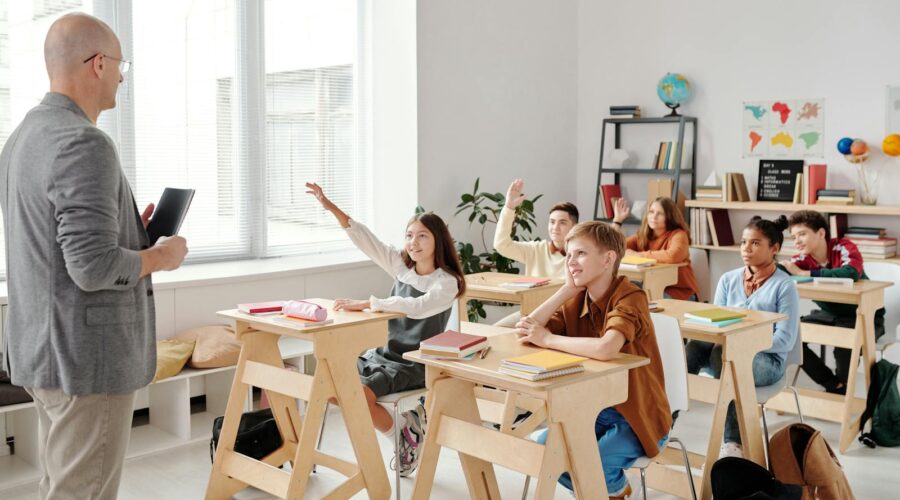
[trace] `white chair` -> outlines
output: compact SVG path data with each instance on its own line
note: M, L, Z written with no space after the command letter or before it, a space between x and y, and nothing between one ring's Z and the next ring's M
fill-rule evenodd
M665 381L665 389L671 412L687 411L689 402L686 359L678 319L663 314L651 313L657 340L658 349L660 353ZM678 443L681 450L691 493L693 500L697 498L686 447L678 438L673 436L671 428L667 440L659 447L662 451L671 443ZM646 500L646 469L655 461L651 457L644 456L637 459L631 467L640 469L643 496ZM522 499L525 499L530 484L530 476L526 476Z
M699 288L698 302L708 302L711 297L710 289L709 262L707 250L698 248L690 248L690 256L692 269Z
M673 317L656 313L650 313L653 323L663 367L666 393L670 408L673 413L687 411L689 406L686 357L678 320ZM676 437L672 436L673 430L670 431L668 440L660 446L662 451L669 443L677 443L681 450L691 493L693 500L697 498L687 451L684 444ZM643 498L647 499L645 470L655 461L651 457L644 456L637 459L631 468L639 468L641 476L641 483Z
M883 354L886 348L900 341L900 265L891 262L864 262L865 272L870 279L884 281L890 281L895 284L885 290L884 301L886 311L885 318L885 334L876 341L876 350Z
M400 416L402 412L414 407L420 396L424 395L428 391L424 388L389 394L379 398L376 401L383 406L390 407L395 422L399 421ZM400 432L394 434L394 443L395 495L397 500L400 500L401 481L400 466ZM327 408L322 420L322 422L317 441L316 449L319 449L323 437L327 414ZM312 472L316 471L315 465Z
M766 417L766 403L785 388L789 389L793 393L800 422L804 422L798 393L795 386L796 376L793 378L793 382L788 383L788 374L792 368L799 372L802 361L802 340L799 330L796 341L792 349L788 354L784 373L779 381L771 385L756 387L757 402L759 404L762 417L765 440L764 444L768 461L771 465L771 460L769 448L769 435Z

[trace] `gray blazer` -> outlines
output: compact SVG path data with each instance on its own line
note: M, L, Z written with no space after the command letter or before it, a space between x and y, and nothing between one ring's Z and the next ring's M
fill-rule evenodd
M142 261L137 251L148 247L149 241L111 138L97 128L74 102L62 94L48 93L40 104L29 112L8 140L0 154L0 197L5 233L9 305L7 318L5 355L13 384L31 388L58 388L70 395L131 392L148 384L156 371L155 316L151 279L139 279Z

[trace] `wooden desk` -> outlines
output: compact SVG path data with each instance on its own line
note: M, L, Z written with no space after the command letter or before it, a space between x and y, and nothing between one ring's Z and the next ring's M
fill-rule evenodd
M466 293L458 298L459 304L460 317L464 319L467 309L466 305L469 299L487 300L506 303L520 304L520 309L523 316L529 314L557 291L564 283L563 279L552 278L548 284L532 288L520 289L503 288L500 284L511 281L522 276L504 273L484 272L466 275Z
M804 342L848 348L851 352L846 395L830 394L820 390L798 389L801 407L804 415L841 424L841 430L839 448L842 453L846 451L859 432L860 417L865 407L866 399L855 397L860 352L863 356L866 392L870 384L871 368L875 361L875 341L874 322L875 312L884 306L884 290L894 284L886 281L860 280L851 287L832 285L816 285L812 283L804 283L797 286L801 298L814 300L857 305L855 329L835 327L805 323L801 323L801 335ZM784 412L797 413L792 394L785 390L767 403L767 407Z
M251 485L280 498L302 499L313 464L333 469L349 478L329 494L329 498L349 498L365 488L370 498L388 498L391 490L357 371L356 358L364 350L386 344L387 338L387 321L403 315L392 313L337 312L332 310L332 301L320 299L311 300L328 308L332 324L301 329L276 323L267 317L245 315L234 309L217 313L234 321L236 337L243 343L206 492L206 499L224 499ZM284 442L281 448L259 461L232 451L247 391L251 385L265 390ZM352 463L315 450L317 436L329 398L336 398L341 407L357 462ZM312 341L317 362L315 374L311 376L285 370L278 348L279 336L290 336ZM309 401L304 419L298 415L296 398ZM276 468L288 460L292 462L292 472Z
M636 269L619 267L618 275L625 276L631 280L642 281L642 288L648 292L650 300L658 300L664 298L664 291L666 287L676 284L678 280L678 268L687 264L657 264L652 266Z
M405 354L406 358L426 365L426 384L429 389L427 405L428 428L414 487L412 499L427 499L431 492L440 448L444 446L458 450L471 498L486 499L500 497L492 463L539 478L534 498L552 498L560 474L569 470L579 498L606 499L607 495L594 429L595 418L601 410L627 400L628 393L628 370L650 363L646 358L624 354L610 362L586 361L585 372L536 382L503 375L497 371L502 359L534 352L536 347L519 345L513 332L488 337L492 348L486 358L466 362L425 359L416 351ZM476 389L479 383L505 390L505 411L512 417L518 396L543 401L546 409L545 415L549 430L545 446L528 440L504 425L497 431L483 427L476 403Z
M724 425L729 403L734 399L744 456L765 467L766 459L751 363L756 353L771 347L773 338L773 324L788 317L782 314L728 307L722 308L742 312L748 315L743 321L723 328L709 327L685 323L684 313L719 306L689 301L663 299L656 301L665 309L660 313L676 318L679 322L682 336L687 339L703 341L723 345L721 379L715 379L693 375L688 375L690 398L714 404L714 415L709 437L708 448L705 457L695 454L691 454L695 463L701 460L705 463L700 490L701 498L711 499L710 474L713 463L717 460L724 433ZM648 484L655 489L683 495L683 474L654 464L648 471ZM677 481L672 480L673 475L678 477ZM664 452L663 458L671 455Z

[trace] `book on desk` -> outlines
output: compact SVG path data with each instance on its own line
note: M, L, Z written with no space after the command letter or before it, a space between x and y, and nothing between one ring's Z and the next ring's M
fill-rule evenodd
M498 370L501 373L533 381L541 380L584 371L583 363L587 358L552 350L542 350L531 354L502 360L501 365Z

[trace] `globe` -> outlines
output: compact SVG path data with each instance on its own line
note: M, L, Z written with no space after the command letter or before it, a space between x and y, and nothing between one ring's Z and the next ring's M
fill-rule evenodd
M657 88L657 94L664 104L672 110L669 116L679 116L676 110L681 104L690 99L692 92L690 83L683 75L675 73L668 73L660 79Z

